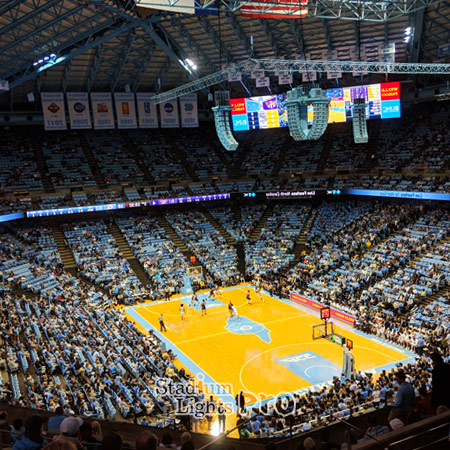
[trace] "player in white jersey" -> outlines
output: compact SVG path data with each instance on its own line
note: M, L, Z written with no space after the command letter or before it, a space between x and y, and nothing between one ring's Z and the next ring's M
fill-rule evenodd
M264 303L264 299L261 293L261 287L259 283L258 283L255 288L257 294L260 299L261 299L262 303Z
M184 323L185 319L185 308L184 304L181 304L180 307L180 311L181 319Z
M236 306L232 305L231 310L231 317L237 317L239 321L240 319Z

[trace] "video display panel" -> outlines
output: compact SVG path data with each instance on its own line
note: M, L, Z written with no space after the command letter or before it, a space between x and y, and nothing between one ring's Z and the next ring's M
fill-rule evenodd
M367 106L366 114L368 119L388 119L401 117L400 98L400 82L390 82L386 83L349 87L328 89L325 94L330 98L329 113L329 123L340 123L352 120L352 108L355 98L365 98ZM285 106L286 94L277 94L257 97L230 99L232 125L234 131L245 131L255 129L264 129L284 127L288 126L287 110ZM312 124L314 113L313 106L308 106L308 121Z

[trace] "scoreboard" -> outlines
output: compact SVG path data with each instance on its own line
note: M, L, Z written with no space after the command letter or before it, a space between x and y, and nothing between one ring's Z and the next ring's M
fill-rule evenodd
M366 102L366 115L368 119L388 119L401 117L400 100L400 82L395 82L341 88L327 89L326 96L330 98L329 111L329 123L340 123L352 120L352 109L355 98L364 98ZM287 111L285 106L286 94L234 99L230 99L232 124L234 131L243 131L255 129L262 129L288 127L288 120ZM314 111L312 104L308 108L308 122L313 123Z

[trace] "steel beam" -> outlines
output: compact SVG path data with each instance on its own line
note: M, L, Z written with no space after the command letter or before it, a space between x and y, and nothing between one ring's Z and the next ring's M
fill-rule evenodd
M410 43L410 56L411 54L410 60L412 63L416 63L419 61L420 51L421 53L422 36L424 24L425 9L420 10L413 13L412 21L413 31L413 36Z
M91 36L86 39L76 47L72 44L73 49L68 53L58 57L53 64L46 64L41 66L36 70L31 71L26 71L20 76L10 82L10 89L37 77L44 71L49 69L55 65L70 60L79 55L91 49L96 48L103 43L128 31L138 25L138 22L134 21L132 22L118 25L111 31L99 37Z
M306 50L305 43L301 26L304 23L300 20L291 20L290 22L292 34L293 34L295 41L298 47L299 52L302 57L306 57Z
M37 15L41 13L47 12L48 9L52 6L63 1L64 0L52 0L38 7L36 7L30 12L11 22L7 25L1 28L0 29L0 36L15 28L24 22L25 22Z
M260 19L259 22L262 27L267 38L273 51L276 58L280 57L280 50L276 39L273 33L267 20L268 19Z
M257 67L268 72L282 71L301 72L309 72L313 71L320 72L351 72L362 73L366 72L380 74L390 73L405 74L450 74L450 64L428 64L371 62L335 61L280 60L272 59L251 59L246 62L238 64L231 70L235 72L247 73ZM152 100L158 103L173 99L188 93L195 92L214 85L228 79L229 69L220 71L179 87L155 96Z
M116 88L118 83L128 56L132 50L132 46L136 38L136 34L134 28L128 32L127 41L123 46L119 59L116 64L116 69L113 75L111 85L111 91L114 92Z
M247 53L247 57L254 57L254 50L251 45L250 41L242 27L236 17L233 13L228 12L224 15L237 35L241 44L243 45ZM294 21L290 22L293 23Z
M326 19L355 20L362 21L383 22L395 19L434 4L440 3L441 0L386 0L382 1L376 0L308 0L308 16ZM284 0L270 0L263 2L256 0L221 0L219 7L215 6L210 2L199 2L195 4L197 8L207 7L211 10L216 10L227 11L234 13L246 5L255 4L261 13L271 13L273 9L285 5ZM186 12L192 12L192 6L185 6L181 4L176 0L172 0L171 5L181 9L186 8ZM165 0L160 0L153 6L159 6L164 9L170 11L170 4Z
M147 53L145 59L141 63L137 72L133 77L133 86L132 88L135 93L138 89L141 83L143 77L150 63L155 52L155 47L154 43L151 43L153 44L148 46Z
M333 46L330 29L328 21L328 19L322 18L322 27L324 32L325 38L327 45L328 52L330 52L333 50Z
M207 34L212 42L216 47L218 51L222 51L225 57L226 63L230 63L234 61L234 58L228 48L223 41L221 37L216 31L206 16L198 15L197 14L197 18L199 23ZM222 63L222 61L219 62Z

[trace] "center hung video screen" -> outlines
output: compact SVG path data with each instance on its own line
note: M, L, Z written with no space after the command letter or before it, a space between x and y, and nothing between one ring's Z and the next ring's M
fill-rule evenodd
M368 119L388 119L401 117L400 98L400 82L395 82L330 89L326 90L326 96L331 99L329 106L329 123L340 123L352 120L352 106L355 98L365 98L367 106L366 114ZM277 94L257 97L230 99L233 131L245 131L255 129L264 129L284 127L288 127L288 117L285 105L286 99L286 94ZM308 122L312 124L314 113L313 106L308 106Z

